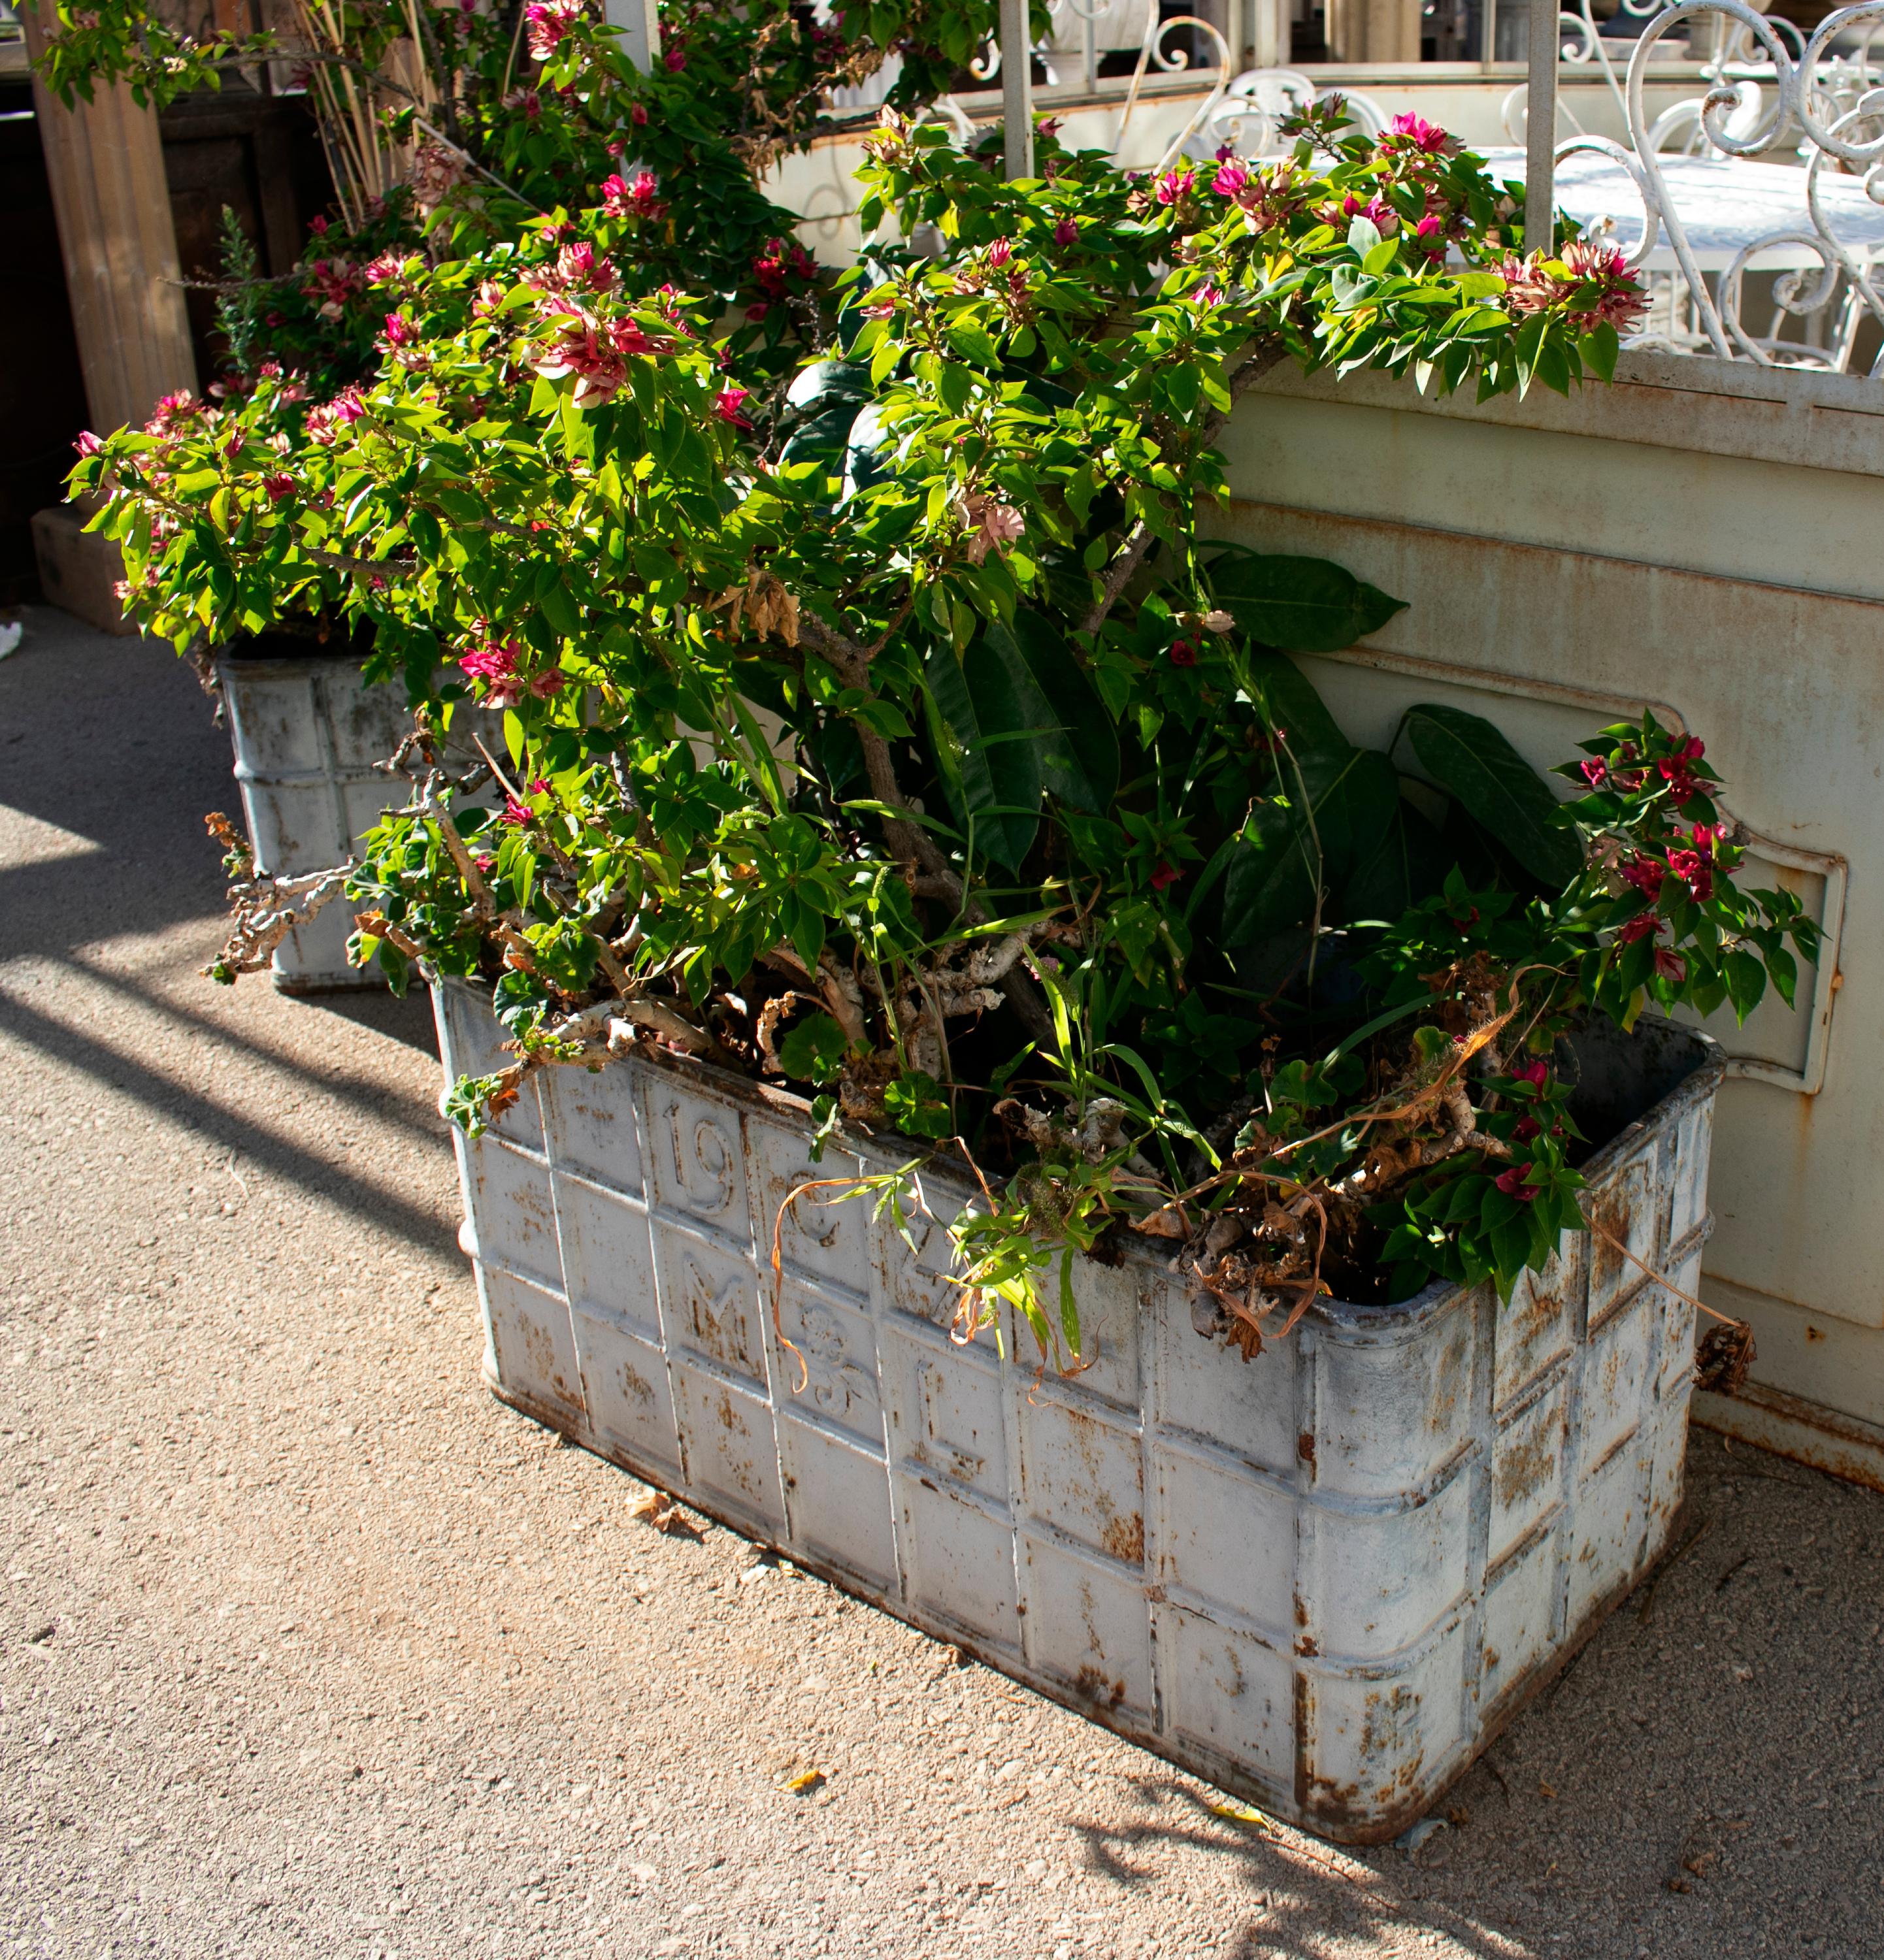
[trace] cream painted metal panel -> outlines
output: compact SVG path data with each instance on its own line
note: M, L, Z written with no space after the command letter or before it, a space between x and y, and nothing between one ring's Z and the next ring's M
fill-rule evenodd
M1493 715L1540 766L1564 759L1567 743L1600 721L1650 705L1704 735L1726 782L1724 802L1828 931L1831 950L1818 975L1804 974L1796 1020L1764 1010L1746 1031L1714 1028L1738 1063L1720 1097L1712 1193L1719 1228L1707 1252L1703 1290L1714 1304L1752 1319L1761 1348L1754 1377L1772 1395L1823 1405L1847 1421L1835 1448L1819 1448L1797 1407L1748 1413L1743 1432L1814 1459L1849 1465L1850 1424L1884 1425L1884 1212L1873 1196L1884 1152L1884 1103L1873 1087L1884 1029L1884 861L1876 856L1884 737L1884 399L1847 377L1763 374L1707 360L1625 357L1618 387L1519 402L1427 402L1408 383L1278 375L1246 399L1224 444L1238 500L1223 521L1226 532L1262 549L1326 555L1411 603L1361 648L1309 666L1341 722L1360 739L1383 741L1407 702L1435 697ZM1709 1420L1731 1424L1735 1405L1708 1398Z

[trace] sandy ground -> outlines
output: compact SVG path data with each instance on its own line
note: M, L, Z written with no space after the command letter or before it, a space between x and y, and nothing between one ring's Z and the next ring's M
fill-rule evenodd
M8 1489L0 1599L0 1952L50 1955L571 1955L1163 1956L1873 1956L1884 1952L1884 1500L1702 1436L1689 1465L1701 1536L1627 1607L1453 1794L1450 1824L1418 1846L1354 1856L1219 1810L1218 1793L817 1582L771 1564L723 1529L676 1540L630 1518L642 1488L489 1398L424 999L291 1002L255 982L224 991L196 976L219 940L220 874L200 815L234 805L228 747L191 676L162 649L106 638L43 611L0 673L0 1461ZM781 1784L812 1767L827 1780L806 1796Z

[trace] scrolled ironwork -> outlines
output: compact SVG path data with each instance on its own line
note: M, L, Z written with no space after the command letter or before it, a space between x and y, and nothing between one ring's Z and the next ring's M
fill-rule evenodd
M1559 17L1570 46L1557 52L1574 65L1599 67L1624 114L1628 145L1577 131L1554 146L1557 163L1583 152L1599 156L1626 174L1641 202L1641 232L1625 256L1658 288L1658 314L1666 305L1666 331L1646 334L1679 348L1765 364L1850 368L1866 321L1884 329L1884 299L1874 262L1884 255L1884 228L1854 227L1855 177L1869 205L1884 207L1884 79L1870 67L1870 38L1884 30L1884 0L1860 0L1828 15L1809 36L1739 0L1620 1L1625 12L1646 22L1620 81L1587 0ZM1697 24L1707 30L1704 94L1650 116L1647 103L1648 68L1673 34L1695 43ZM1768 231L1715 217L1704 262L1690 234L1691 222L1708 230L1706 198L1685 213L1681 199L1710 189L1714 170L1730 197L1739 167L1761 173L1744 182L1754 204L1781 197ZM1772 321L1761 334L1744 314L1749 275L1770 272ZM1804 164L1793 190L1782 186L1776 164L1741 164L1796 144ZM1787 335L1785 323L1818 317L1831 326L1803 339Z

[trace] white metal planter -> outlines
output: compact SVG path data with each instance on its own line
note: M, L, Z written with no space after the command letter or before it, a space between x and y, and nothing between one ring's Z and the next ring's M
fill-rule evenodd
M403 686L363 685L361 659L339 654L289 658L221 657L215 670L228 708L237 776L257 870L272 876L294 875L337 864L358 850L357 839L404 791L372 766L390 758L411 725ZM349 967L345 950L352 927L352 908L339 901L288 935L274 955L273 977L277 988L291 993L381 988L377 972Z
M1037 1374L1011 1341L952 1344L946 1235L933 1227L916 1255L865 1201L799 1204L783 1227L782 1325L809 1373L804 1383L772 1323L769 1246L780 1203L799 1182L897 1162L872 1150L810 1161L803 1102L705 1067L629 1061L603 1071L546 1070L494 1131L457 1144L493 1387L508 1402L741 1531L1195 1771L1330 1837L1361 1844L1393 1836L1424 1811L1637 1579L1666 1544L1681 1499L1694 1332L1691 1309L1603 1243L1580 1235L1504 1309L1488 1290L1438 1287L1394 1309L1325 1306L1252 1363L1195 1331L1185 1290L1150 1256L1082 1271L1079 1309L1091 1367L1073 1379ZM1710 1225L1705 1186L1719 1051L1680 1030L1586 1058L1584 1084L1642 1110L1588 1165L1592 1214L1641 1258L1691 1290ZM447 1079L499 1065L487 995L456 982L434 991ZM938 1217L964 1201L961 1188L924 1178Z

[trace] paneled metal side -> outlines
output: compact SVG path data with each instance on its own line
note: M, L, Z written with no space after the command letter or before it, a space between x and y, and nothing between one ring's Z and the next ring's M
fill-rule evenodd
M1038 1377L1013 1338L953 1342L946 1226L964 1191L928 1174L914 1251L869 1204L822 1189L798 1201L780 1227L781 1295L774 1321L770 1249L781 1204L799 1184L889 1167L875 1152L809 1157L807 1111L798 1099L701 1067L625 1061L600 1072L548 1069L485 1136L456 1143L487 1335L486 1375L504 1399L728 1523L1173 1760L1309 1827L1349 1843L1391 1838L1424 1810L1655 1559L1680 1504L1694 1335L1691 1309L1602 1242L1580 1235L1502 1307L1489 1290L1437 1286L1402 1306L1325 1306L1252 1363L1195 1331L1185 1290L1147 1255L1081 1272L1079 1305L1089 1367L1075 1378ZM1586 1166L1592 1215L1651 1268L1691 1291L1710 1225L1705 1187L1720 1053L1704 1037L1675 1036L1698 1065ZM435 993L447 1078L497 1066L497 1028L480 991L453 982Z
M361 660L338 656L301 659L222 659L215 670L228 707L238 784L258 870L272 876L293 875L339 864L357 848L356 841L388 805L404 801L404 784L375 771L373 765L390 757L410 726L402 686L364 686ZM382 987L377 970L349 967L345 947L353 928L352 910L343 901L329 903L310 924L289 934L274 956L274 984L285 992Z

